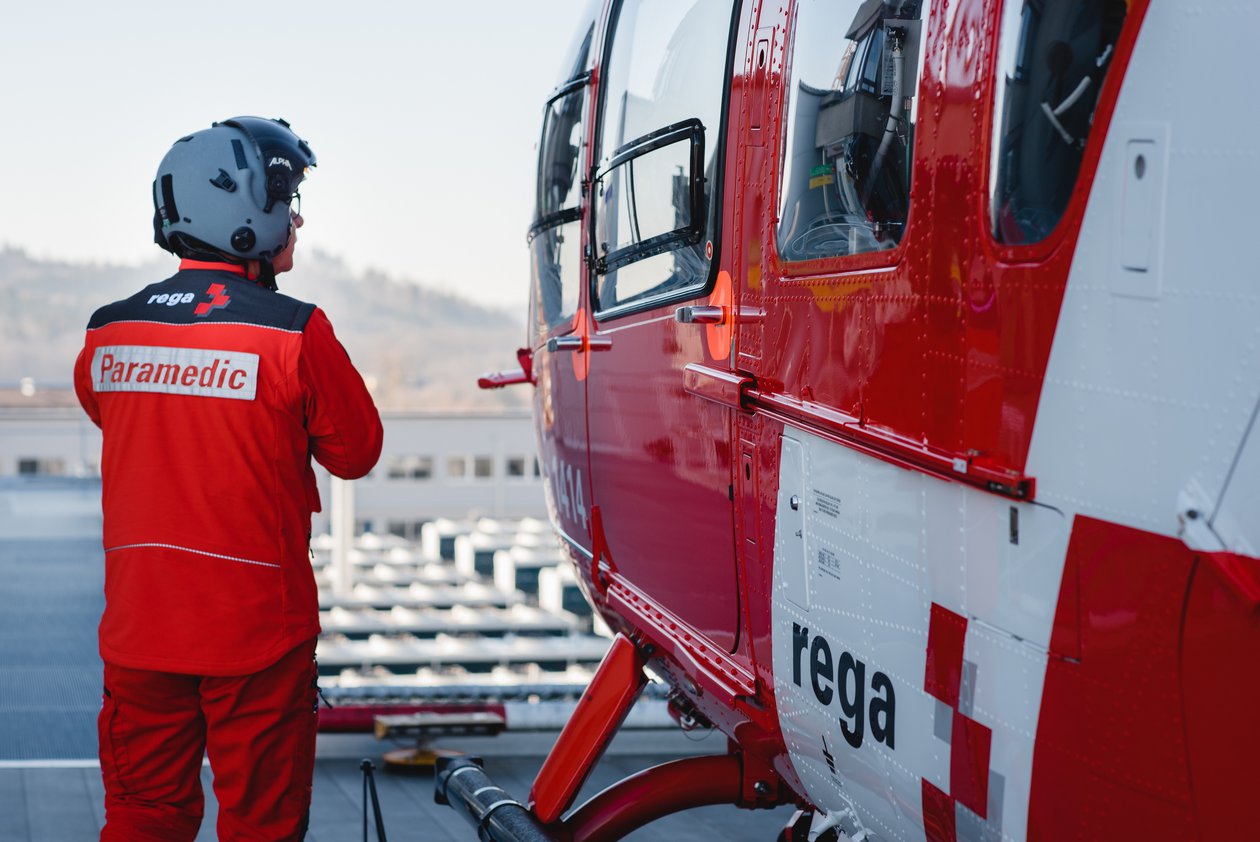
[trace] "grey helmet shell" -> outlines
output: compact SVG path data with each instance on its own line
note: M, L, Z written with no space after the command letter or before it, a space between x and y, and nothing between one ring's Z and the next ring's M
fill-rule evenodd
M293 133L285 121L254 117L236 117L179 139L163 158L153 185L155 242L169 251L202 250L204 246L238 260L269 260L286 246L290 232L290 200L316 160L308 144Z

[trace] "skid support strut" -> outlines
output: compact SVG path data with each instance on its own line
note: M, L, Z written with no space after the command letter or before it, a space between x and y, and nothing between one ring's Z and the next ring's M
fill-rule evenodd
M640 694L646 682L644 655L628 637L618 633L540 770L530 793L530 808L544 824L556 822L571 804Z
M700 806L728 804L746 808L772 807L792 799L774 770L755 756L732 747L728 755L693 757L669 762L634 775L601 792L561 822L561 816L567 811L646 684L644 652L626 636L618 634L540 770L532 788L528 809L492 783L475 759L440 761L435 781L435 801L455 806L477 827L479 838L499 842L599 842L617 839L663 816Z

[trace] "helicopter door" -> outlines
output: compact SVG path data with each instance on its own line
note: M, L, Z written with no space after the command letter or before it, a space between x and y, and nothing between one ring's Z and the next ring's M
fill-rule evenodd
M738 635L739 604L732 524L731 409L683 391L687 364L729 370L730 345L710 342L704 325L683 324L674 317L681 304L708 304L718 280L717 245L721 195L721 129L733 12L731 0L624 0L615 13L604 58L596 165L593 182L594 316L587 395L593 502L600 508L607 551L617 572L717 645L733 651Z

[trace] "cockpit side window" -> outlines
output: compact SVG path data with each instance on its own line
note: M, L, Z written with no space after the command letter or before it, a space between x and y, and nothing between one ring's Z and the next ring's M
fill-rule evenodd
M731 0L622 0L615 9L603 75L597 166L594 183L594 233L597 316L607 318L699 294L708 284L715 255L721 188L721 136L727 89L726 81L735 11Z
M572 64L573 76L560 86L546 105L539 151L534 222L529 231L532 282L531 295L531 342L535 343L553 331L573 322L579 300L584 264L581 253L581 178L579 174L587 108L589 83L587 64L594 26L588 28L578 44Z
M1003 8L997 67L994 127L990 167L990 206L992 234L1000 243L1027 244L1043 241L1057 226L1073 193L1098 100L1127 12L1126 0L1079 0L1056 2L1041 0L1006 0Z
M777 236L779 253L786 261L801 261L895 248L903 237L908 211L918 86L921 71L923 0L799 0L795 18Z

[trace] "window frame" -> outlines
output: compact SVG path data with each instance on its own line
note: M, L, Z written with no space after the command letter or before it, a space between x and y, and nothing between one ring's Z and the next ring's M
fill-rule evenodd
M708 223L703 192L704 128L698 117L689 119L661 128L628 142L616 150L607 167L597 174L593 184L602 184L603 179L624 164L628 164L655 151L689 139L689 213L691 224L612 251L596 259L596 274L605 274L646 258L670 252L681 246L697 244L703 235L702 224Z
M587 260L587 292L593 317L598 324L709 295L715 286L720 267L730 119L730 102L734 76L734 61L739 41L737 37L742 10L740 1L734 0L731 4L721 102L713 147L715 164L712 188L703 225L696 242L704 240L712 215L713 228L707 241L712 246L707 273L701 282L657 295L650 295L606 307L601 306L598 294L598 278L607 272L599 272L595 261ZM600 46L597 90L591 137L592 159L602 143L607 95L606 73L626 0L613 0ZM596 243L596 202L588 202L587 243ZM692 117L656 130L624 145L612 155L615 162L618 152L654 134L678 127L692 119L700 125L700 118ZM601 161L591 160L587 183L594 184L601 167ZM639 254L635 260L620 264L617 268L666 252L660 251L653 254ZM702 157L699 176L704 179ZM702 138L701 147L708 146Z

